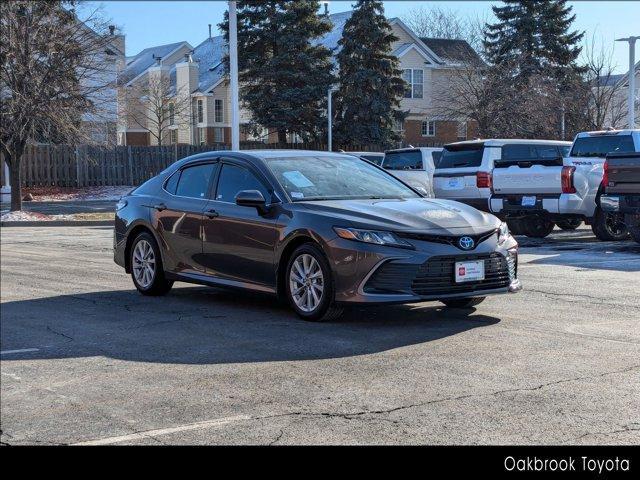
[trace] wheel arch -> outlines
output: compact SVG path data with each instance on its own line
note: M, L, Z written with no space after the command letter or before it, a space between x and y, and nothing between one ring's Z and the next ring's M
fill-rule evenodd
M324 243L318 235L311 231L307 230L303 230L291 234L283 243L280 249L280 253L276 265L276 290L278 298L282 300L286 299L285 289L286 279L286 268L289 260L293 252L300 246L306 243L311 243L317 245L324 253L327 250L323 247Z
M141 222L133 225L127 233L124 254L125 258L125 270L127 273L131 273L130 255L133 242L138 235L143 232L147 232L151 234L159 248L161 257L164 255L162 245L153 229L147 224ZM164 259L160 258L163 262L164 265Z

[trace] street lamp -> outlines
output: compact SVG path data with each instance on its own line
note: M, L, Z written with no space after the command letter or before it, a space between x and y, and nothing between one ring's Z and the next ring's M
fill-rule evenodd
M628 81L629 85L628 102L628 128L632 129L635 128L635 114L634 105L635 83L635 44L636 40L640 39L640 36L629 36L631 37L617 39L614 41L625 41L629 43L629 62Z
M237 24L236 1L230 0L229 3L229 46L230 68L231 107L231 146L232 150L236 151L240 149L239 144L239 98L238 87L238 53L237 30Z
M332 150L332 93L338 91L338 89L336 86L333 86L328 89L328 105L327 109L328 121L328 138L327 149L330 153Z

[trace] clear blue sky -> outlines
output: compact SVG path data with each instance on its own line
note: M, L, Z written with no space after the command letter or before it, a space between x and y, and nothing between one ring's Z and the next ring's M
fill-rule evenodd
M227 7L227 1L104 1L102 2L89 2L85 8L94 8L100 6L105 16L122 28L126 36L126 45L127 55L132 55L150 46L185 40L195 46L208 36L208 23L213 24L214 34L217 34L217 24L222 20L223 14ZM615 61L621 73L627 70L628 62L628 48L626 43L612 42L617 38L640 34L640 1L575 1L571 3L577 17L574 25L576 29L586 31L588 36L595 33L614 48ZM387 17L401 17L413 8L435 6L473 17L479 16L483 17L491 11L490 6L500 2L480 1L384 1ZM352 1L330 1L329 6L331 13L335 13L350 10ZM640 58L640 47L635 58Z

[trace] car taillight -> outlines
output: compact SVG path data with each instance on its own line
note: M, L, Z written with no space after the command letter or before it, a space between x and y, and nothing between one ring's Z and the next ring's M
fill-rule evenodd
M603 165L603 172L602 185L603 187L607 187L609 183L609 171L608 173L609 167L608 160L605 160L605 161Z
M477 172L477 187L480 188L491 188L492 186L492 178L491 173L483 172Z
M573 166L563 166L561 174L561 179L562 193L577 193L573 183L573 175L576 168Z

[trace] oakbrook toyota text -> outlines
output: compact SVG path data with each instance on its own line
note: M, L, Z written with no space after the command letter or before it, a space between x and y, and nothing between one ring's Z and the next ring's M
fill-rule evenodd
M504 461L504 467L506 471L533 472L575 471L592 472L600 474L608 472L625 472L630 470L630 461L626 458L590 458L586 456L577 457L555 458L546 458L530 457L516 458L512 456L507 456Z

